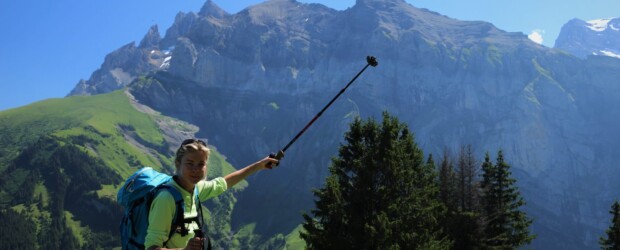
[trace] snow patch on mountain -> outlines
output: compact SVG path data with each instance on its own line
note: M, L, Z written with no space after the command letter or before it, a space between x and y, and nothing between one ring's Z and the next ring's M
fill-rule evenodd
M592 30L599 32L605 31L607 29L609 21L612 19L610 18L608 19L599 19L587 21L587 27Z
M600 50L601 54L606 56L618 58L620 59L620 55L615 53L611 51L604 50Z
M170 61L172 57L173 56L169 56L165 57L161 65L160 64L160 69L167 69L170 65Z

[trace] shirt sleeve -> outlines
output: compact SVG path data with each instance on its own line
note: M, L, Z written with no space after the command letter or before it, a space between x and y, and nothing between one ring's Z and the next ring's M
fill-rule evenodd
M223 177L219 177L208 181L200 181L197 185L199 193L199 197L200 201L204 201L208 199L212 198L221 194L225 191L227 190L227 185L225 180Z
M150 208L149 218L148 219L149 223L145 240L145 247L148 248L152 246L156 246L163 247L164 242L168 240L170 229L175 212L175 204L174 199L169 192L159 192L153 201Z

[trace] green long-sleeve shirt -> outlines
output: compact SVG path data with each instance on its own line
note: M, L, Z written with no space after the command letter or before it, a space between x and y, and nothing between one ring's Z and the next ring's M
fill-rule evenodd
M194 230L200 227L194 222L185 225L190 232L184 237L177 233L173 234L169 241L168 237L175 212L175 204L173 196L169 192L161 191L156 197L151 204L149 216L149 224L145 241L145 248L153 246L172 248L184 248L190 239L194 237ZM196 189L199 194L200 201L204 201L208 199L216 196L222 193L228 188L224 178L219 177L209 181L201 181L196 184ZM195 203L195 196L178 185L174 180L170 180L170 184L180 192L183 198L185 207L184 218L190 218L197 217L198 213L197 207ZM165 246L162 244L168 240Z

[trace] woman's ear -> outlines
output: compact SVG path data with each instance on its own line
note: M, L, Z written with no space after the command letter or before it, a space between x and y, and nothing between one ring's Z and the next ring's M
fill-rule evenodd
M175 165L177 170L181 165L181 162L179 160L175 160Z

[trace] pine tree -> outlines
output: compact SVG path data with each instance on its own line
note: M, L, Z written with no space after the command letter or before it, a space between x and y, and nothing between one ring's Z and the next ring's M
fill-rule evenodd
M484 235L484 242L486 248L495 249L515 249L520 246L528 244L534 239L535 235L530 235L529 228L533 220L527 217L526 213L519 210L525 203L516 186L516 180L511 178L510 165L504 161L502 150L498 151L497 163L493 165L487 152L482 166L483 174L483 179L481 183L481 187L483 191L483 202L485 222Z
M476 177L478 170L476 166L477 164L471 144L466 146L462 146L459 153L457 169L458 183L459 187L458 198L460 205L460 209L463 211L474 211L477 207L478 200L477 183Z
M599 241L602 249L607 250L620 250L620 204L616 200L611 208L610 213L612 216L611 226L606 231L606 237L601 237Z
M329 169L331 174L327 179L324 187L314 191L317 198L315 202L316 208L312 210L314 217L304 213L304 229L301 234L309 249L447 249L450 242L440 238L440 226L438 222L444 211L442 204L437 199L438 194L437 177L431 158L425 163L423 153L415 143L406 125L384 112L381 126L373 120L363 121L356 119L350 126L350 131L345 134L345 144L340 147L339 156L332 159L332 164Z
M457 211L458 203L457 198L457 190L456 175L452 161L448 149L444 149L443 155L440 163L439 176L439 187L440 185L439 197L446 207L449 213Z
M450 239L454 241L453 249L481 249L479 242L481 235L481 217L480 213L482 209L479 200L480 194L478 181L475 177L477 171L476 162L471 146L463 146L459 152L457 164L458 168L455 170L448 149L444 150L444 154L440 166L440 200L447 206L447 214L446 219L443 224Z

